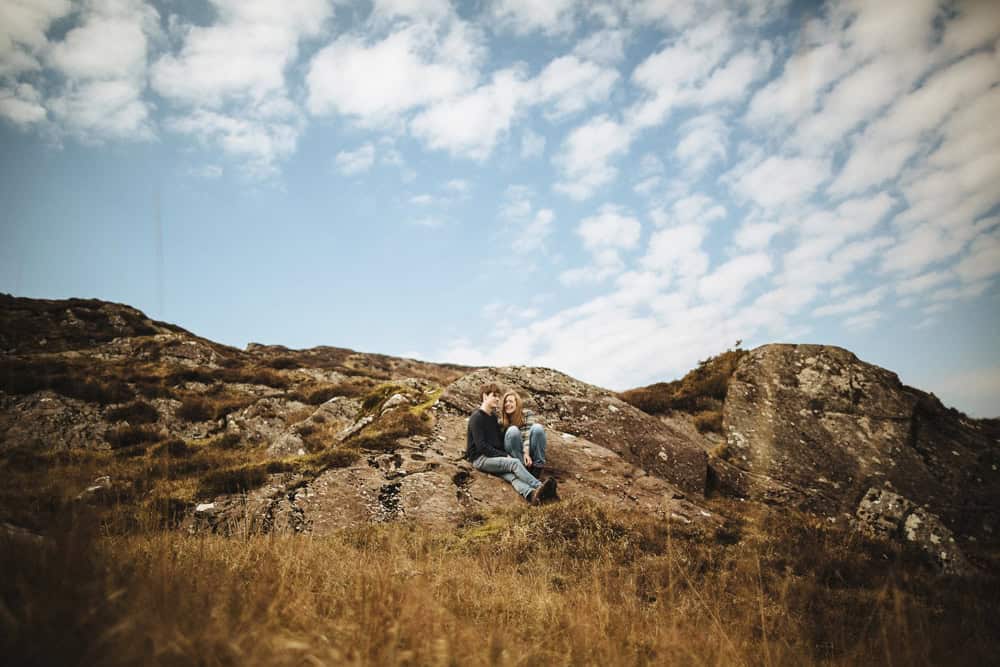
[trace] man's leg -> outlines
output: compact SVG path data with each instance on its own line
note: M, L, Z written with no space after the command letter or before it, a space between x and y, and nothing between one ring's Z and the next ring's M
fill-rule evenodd
M507 428L504 438L504 445L505 449L509 455L524 464L523 451L523 441L520 429L513 425Z
M479 467L480 471L498 476L509 482L519 494L527 498L534 489L542 484L529 473L520 461L507 457L492 457L485 459Z

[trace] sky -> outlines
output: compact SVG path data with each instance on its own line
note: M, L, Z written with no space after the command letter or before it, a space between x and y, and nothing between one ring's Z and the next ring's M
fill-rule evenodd
M1000 416L1000 5L992 1L594 0L481 0L462 4L440 0L161 0L0 0L0 291L35 298L96 298L126 303L211 339L239 347L256 342L300 348L322 345L471 365L541 365L614 390L674 379L741 340L744 349L771 342L837 344L973 416Z

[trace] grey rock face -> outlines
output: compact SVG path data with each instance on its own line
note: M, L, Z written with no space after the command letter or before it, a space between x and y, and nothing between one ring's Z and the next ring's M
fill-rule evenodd
M884 489L870 488L858 505L856 513L858 528L871 534L917 545L942 572L950 574L969 575L975 571L957 544L952 533L937 516L900 495Z
M319 535L352 526L393 521L410 521L428 527L454 526L469 516L525 502L506 481L477 471L465 460L467 415L439 402L433 409L436 421L431 435L400 438L394 451L364 451L361 459L349 467L326 470L311 480L274 475L270 484L241 498L236 495L211 499L214 504L188 521L188 529L230 532L251 527L255 530L308 531ZM639 468L604 446L548 426L548 465L558 482L561 498L587 498L616 511L638 511L672 521L718 526L723 522L719 516L685 499L681 489Z
M104 435L109 425L102 419L100 409L93 404L62 396L50 391L42 391L26 396L0 396L0 448L24 446L41 451L55 451L79 448L83 449L107 448Z
M836 347L805 345L766 345L748 353L731 379L724 409L724 427L727 440L725 460L712 460L713 473L721 490L776 503L785 503L830 516L852 511L868 488L889 485L907 498L934 509L951 529L960 534L987 535L996 528L1000 501L1000 474L995 467L1000 455L997 443L970 421L944 407L934 397L901 384L895 373L861 361L848 351Z
M516 390L540 423L555 430L583 438L617 454L630 463L678 487L694 499L704 497L707 468L705 452L698 444L670 425L627 404L610 391L587 384L554 370L529 367L506 367L480 370L464 376L447 387L440 400L460 413L469 414L480 404L479 387L486 382L495 382L503 388Z
M253 444L266 443L271 447L283 436L289 435L286 417L287 413L305 408L305 404L280 398L262 398L243 409L227 416L226 422L227 431L239 434L245 441ZM298 440L298 447L291 447L290 452L301 446L301 440Z

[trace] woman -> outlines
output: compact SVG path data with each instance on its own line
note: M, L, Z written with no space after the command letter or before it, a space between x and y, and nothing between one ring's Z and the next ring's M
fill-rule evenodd
M504 447L509 455L521 461L537 479L544 470L546 459L546 434L541 424L536 423L531 413L523 408L523 403L516 391L507 391L501 399L500 420L504 435Z

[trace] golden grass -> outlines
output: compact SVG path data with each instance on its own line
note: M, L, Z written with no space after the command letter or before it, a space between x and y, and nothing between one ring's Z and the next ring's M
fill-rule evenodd
M937 580L916 568L891 546L864 542L793 516L764 517L737 541L696 531L672 531L650 519L611 517L592 504L568 503L498 513L462 529L428 531L405 525L363 527L328 536L193 536L172 532L98 538L77 518L50 548L9 543L2 546L3 655L14 664L385 665L756 665L987 664L998 650L996 582Z
M720 410L728 389L729 381L746 352L738 347L701 361L697 367L678 380L658 383L625 391L618 395L621 399L650 414L668 413L674 410L681 410L692 413Z

